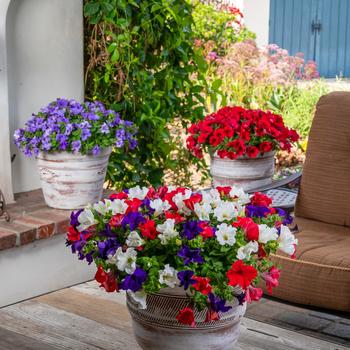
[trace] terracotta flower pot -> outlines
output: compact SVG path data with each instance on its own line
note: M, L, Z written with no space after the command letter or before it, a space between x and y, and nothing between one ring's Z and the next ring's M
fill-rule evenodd
M274 158L275 152L270 152L260 155L256 158L250 158L246 156L233 160L226 158L221 158L212 154L210 172L213 179L213 186L239 186L246 191L248 191L254 188L267 185L271 183L274 172Z
M38 170L40 175L43 193L47 205L54 208L63 209L75 209L83 207L90 203L94 203L100 200L102 196L103 187L109 158L111 152L111 148L106 148L98 155L85 155L65 152L45 153L41 152L37 157Z
M147 295L147 309L139 309L129 296L127 298L127 305L132 318L133 329L137 341L143 350L182 350L186 349L195 350L207 350L211 349L224 350L232 349L233 344L235 344L239 335L240 322L246 310L246 304L240 305L235 298L231 305L232 309L224 313L219 313L220 319L216 321L205 322L207 310L200 311L196 310L195 315L196 327L180 324L176 319L179 310L189 306L190 300L182 289L171 289L167 288L158 293Z

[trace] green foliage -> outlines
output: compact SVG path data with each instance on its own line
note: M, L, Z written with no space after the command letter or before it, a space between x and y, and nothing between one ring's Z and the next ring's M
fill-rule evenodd
M240 24L241 18L240 14L231 12L223 9L221 10L216 9L213 5L207 5L198 1L194 1L195 6L194 7L193 16L195 25L194 25L193 30L195 38L207 42L212 41L217 46L213 49L218 49L220 52L226 46L232 43L254 38L256 36Z
M301 86L297 85L290 88L278 91L272 96L269 107L274 110L283 115L286 125L297 130L301 136L305 138L309 133L316 105L321 96L328 93L329 89L324 81L316 81L307 83Z
M196 84L190 79L191 75L206 70L206 65L201 55L193 51L192 24L192 5L182 0L141 0L85 0L84 12L87 20L86 27L86 54L87 58L86 73L86 98L97 99L103 102L126 118L133 121L139 128L138 138L139 144L137 150L125 155L112 154L107 175L110 184L117 187L148 184L157 185L161 184L165 169L175 169L178 164L171 155L180 146L173 142L168 126L177 116L185 128L191 121L198 119L204 114L200 102L204 102L200 94L202 90L200 73Z

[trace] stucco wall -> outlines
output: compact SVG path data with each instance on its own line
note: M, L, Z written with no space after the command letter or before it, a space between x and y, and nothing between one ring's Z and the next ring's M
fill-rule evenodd
M260 47L268 44L269 34L269 14L270 0L243 0L243 6L244 22L248 28L252 31L256 33L257 38L257 43Z
M83 100L83 27L82 0L12 0L8 10L6 22L6 28L9 98L9 112L10 130L11 136L16 128L21 127L33 112L37 112L39 108L57 97L75 98L79 100ZM36 169L35 159L28 159L17 150L11 142L11 153L17 155L12 165L13 188L15 193L34 189L41 187Z

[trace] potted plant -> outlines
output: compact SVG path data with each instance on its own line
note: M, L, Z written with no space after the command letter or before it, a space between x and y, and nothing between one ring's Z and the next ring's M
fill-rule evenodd
M127 291L127 305L132 317L135 336L143 349L194 349L231 349L238 336L240 320L244 314L247 302L260 299L263 291L257 285L264 281L269 289L278 285L279 271L269 259L269 254L274 253L279 249L290 255L294 254L297 241L286 225L292 220L283 210L271 208L271 199L259 192L250 197L238 188L223 187L200 192L193 192L189 189L180 187L142 188L137 186L112 195L107 199L73 213L66 243L79 258L97 266L96 281L108 292Z
M97 101L93 102L80 103L74 100L57 99L32 116L26 123L25 127L14 131L14 142L25 155L36 157L46 204L53 208L66 209L82 208L89 203L93 203L101 199L108 161L112 148L135 148L137 143L135 138L136 128L130 121L122 120L116 112L105 108L103 104Z
M203 120L191 125L188 130L187 147L197 158L203 158L203 150L211 155L211 165L210 172L213 178L213 186L229 186L238 185L244 189L248 190L271 183L274 170L274 154L279 149L290 151L291 143L298 140L299 136L295 130L286 127L281 116L268 111L253 110L237 107L224 107L214 113L207 115Z

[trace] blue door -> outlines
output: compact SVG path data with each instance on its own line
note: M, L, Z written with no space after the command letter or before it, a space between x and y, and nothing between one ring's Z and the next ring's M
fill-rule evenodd
M287 50L294 55L299 52L303 52L306 60L313 60L317 62L321 76L326 77L350 77L350 0L270 0L270 17L269 42L274 43Z

